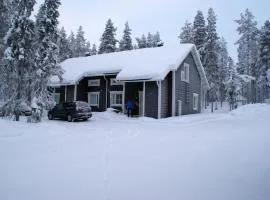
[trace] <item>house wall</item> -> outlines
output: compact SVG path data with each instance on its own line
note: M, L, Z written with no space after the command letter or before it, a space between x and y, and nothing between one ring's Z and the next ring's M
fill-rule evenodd
M175 94L176 115L179 115L178 100L182 100L182 115L198 113L201 111L201 103L200 105L201 99L201 79L198 71L193 57L191 53L190 53L181 65L176 72L175 77L176 80L175 85L176 89ZM181 81L181 72L184 68L184 63L188 63L190 67L189 78L189 83L183 82L185 81ZM193 110L193 93L197 93L199 96L199 101L198 110Z
M152 82L145 82L145 116L147 117L158 118L158 87L156 82L154 81Z
M171 71L161 83L161 118L171 117L172 101L172 73Z

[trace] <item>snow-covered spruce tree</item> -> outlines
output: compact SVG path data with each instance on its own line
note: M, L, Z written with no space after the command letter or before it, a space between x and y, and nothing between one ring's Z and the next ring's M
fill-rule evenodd
M91 56L91 45L89 41L86 42L85 51L85 56Z
M69 48L71 50L71 54L70 58L76 57L75 56L75 45L76 47L75 40L75 36L73 32L71 31L70 35L68 36Z
M86 50L86 40L84 36L85 32L84 34L83 28L84 27L80 26L77 33L75 40L75 53L74 57L81 57L85 56Z
M180 40L180 43L194 43L193 28L192 24L190 22L186 21L184 25L181 29L180 35L178 36Z
M140 37L142 38L136 38L136 39L138 46L139 49L143 48L147 48L147 41L145 35L144 34Z
M218 58L218 65L219 83L219 100L221 104L221 108L222 107L222 103L225 101L226 97L225 84L229 77L229 70L228 66L229 58L227 47L227 43L225 39L222 36L221 38L218 42L219 47Z
M12 20L12 24L5 38L7 48L5 52L4 58L4 62L7 76L5 78L6 83L4 89L9 96L7 101L11 112L15 113L17 122L19 119L19 114L18 110L22 102L26 102L30 106L33 86L32 78L34 78L34 74L35 70L33 66L33 60L34 50L33 46L34 32L34 22L30 18L35 4L35 0L17 0L15 6L16 10Z
M268 72L270 69L270 21L268 20L267 20L261 30L260 34L259 43L260 45L259 60L257 63L257 68L259 69L259 73L258 82L261 89L260 88L261 91L260 100L263 101L270 98L270 93L269 95L270 89L270 77L268 76Z
M60 62L61 62L71 57L72 55L71 49L70 48L69 43L66 32L64 28L65 27L62 27L59 33L58 45L59 49L59 58Z
M153 35L153 47L159 47L164 45L164 42L161 40L160 35L160 34L157 30L156 34Z
M204 63L206 75L209 82L210 88L208 98L209 96L208 100L212 103L212 107L211 111L213 112L213 105L215 101L217 101L218 96L219 84L219 79L218 58L218 54L219 50L218 41L219 38L216 29L216 16L213 9L211 7L208 12L208 16L207 19L208 23L206 28L207 32L207 34L206 41L204 49L205 55Z
M118 42L116 38L115 39L117 29L115 28L111 19L109 19L106 24L105 30L100 40L101 42L98 53L100 54L107 53L115 52L116 50L116 43Z
M59 0L45 0L45 2L41 5L40 9L41 9L40 13L43 13L37 20L36 28L38 41L37 52L35 58L35 64L37 72L36 91L36 96L39 101L45 106L49 106L53 98L52 94L48 91L47 86L52 76L57 76L61 79L62 70L59 64L59 49L57 45L54 41L56 41L57 35L57 30L59 13L58 9L61 4Z
M148 33L147 40L146 44L148 48L150 48L154 47L154 41L153 36L149 31Z
M90 51L91 55L96 55L97 53L97 48L95 44L94 43L91 49L91 53Z
M257 78L258 76L258 71L256 68L256 64L258 56L259 48L258 40L259 34L259 32L257 26L257 22L254 17L252 13L247 9L246 8L245 12L240 14L240 19L234 21L238 24L237 31L240 36L239 40L235 43L238 45L238 66L237 71L241 74L246 74Z
M204 45L206 41L206 37L207 33L206 32L206 28L204 16L202 12L203 11L197 11L197 13L194 20L193 27L193 39L194 43L196 46L201 56L202 63L203 61L204 63Z
M132 31L129 26L128 22L126 22L124 32L122 39L119 43L119 50L121 51L132 50L133 48L131 35L131 31Z
M227 95L227 99L229 103L230 107L230 111L231 110L235 109L237 102L237 97L240 93L241 87L241 82L240 82L238 73L237 73L235 65L233 60L230 56L228 59L229 77L229 78L225 83L225 84Z

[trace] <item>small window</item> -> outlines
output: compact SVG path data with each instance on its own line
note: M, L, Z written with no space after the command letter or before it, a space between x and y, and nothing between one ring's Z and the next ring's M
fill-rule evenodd
M57 104L61 103L60 102L60 93L54 93L54 100L56 103Z
M122 100L123 96L123 92L119 91L114 91L110 93L110 105L113 106L122 106L122 102L123 104Z
M123 85L123 82L119 81L115 81L117 80L115 78L111 78L113 79L110 79L110 85Z
M99 106L99 92L89 92L88 95L88 102L90 106Z
M89 87L94 86L100 86L100 80L98 79L94 79L96 80L88 80L88 85Z
M193 93L193 110L198 110L198 109L199 95L197 93Z
M184 64L184 68L182 72L181 70L181 80L187 82L189 82L189 64L185 63Z

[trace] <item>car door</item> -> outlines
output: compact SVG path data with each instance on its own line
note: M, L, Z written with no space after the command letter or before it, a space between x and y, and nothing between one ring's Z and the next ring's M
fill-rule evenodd
M57 104L54 109L54 117L58 118L62 118L63 114L63 104Z

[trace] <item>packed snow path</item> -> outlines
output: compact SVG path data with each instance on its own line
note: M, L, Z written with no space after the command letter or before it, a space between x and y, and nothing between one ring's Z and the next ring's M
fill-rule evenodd
M258 105L247 105L231 113L205 114L185 116L159 120L145 118L135 119L129 119L124 116L109 112L103 113L95 113L94 118L87 122L70 123L63 121L50 121L46 120L38 124L28 124L24 122L14 122L0 119L0 199L7 200L57 200L61 199L70 200L128 200L146 199L151 200L177 200L181 199L196 200L200 199L207 200L269 200L270 196L270 105Z

